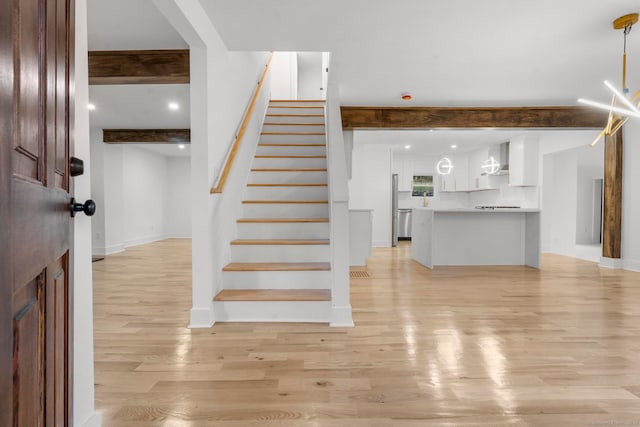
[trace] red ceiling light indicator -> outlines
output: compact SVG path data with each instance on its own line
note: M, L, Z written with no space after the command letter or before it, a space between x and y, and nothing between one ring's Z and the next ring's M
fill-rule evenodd
M407 101L413 100L412 99L412 94L408 92L406 92L401 95L402 100Z

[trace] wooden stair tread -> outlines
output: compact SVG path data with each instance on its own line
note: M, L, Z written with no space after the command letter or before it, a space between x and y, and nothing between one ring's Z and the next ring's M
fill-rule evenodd
M280 108L284 109L288 108L293 109L324 109L324 106L306 106L300 105L288 106L274 105L270 105L269 108Z
M288 183L253 183L251 184L247 184L248 187L326 187L329 185L325 183L292 183L294 184Z
M324 117L324 114L266 114L267 117Z
M325 103L326 101L327 100L319 99L289 99L291 100L283 99L277 99L273 100L273 99L268 102L273 103L292 103L290 102L297 103L306 103L310 102Z
M256 155L255 158L264 159L272 159L291 158L300 159L325 158L326 160L327 156L325 155Z
M331 240L327 239L238 239L231 242L231 245L329 245Z
M252 168L251 171L254 172L325 172L328 170L325 168Z
M326 147L326 144L322 143L259 143L258 146L267 147L321 147Z
M330 271L330 263L326 262L312 262L290 263L246 263L234 262L226 265L223 269L223 271Z
M265 136L274 135L284 135L303 136L323 136L326 134L323 132L261 132L261 135L267 135Z
M223 290L215 296L214 301L304 301L331 301L331 289L270 289L254 290L248 289L246 290Z
M329 200L243 200L242 203L245 204L327 204Z
M271 122L264 122L263 125L268 126L323 126L326 124L322 123L299 123Z
M330 218L242 218L237 220L238 223L328 223Z

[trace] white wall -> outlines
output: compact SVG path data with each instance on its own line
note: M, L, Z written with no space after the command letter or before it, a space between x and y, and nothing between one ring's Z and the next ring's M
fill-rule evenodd
M94 255L103 255L115 253L123 250L127 247L173 237L191 237L190 168L190 158L165 156L136 146L107 144L102 143L102 131L92 131L91 153L92 161L101 167L96 168L92 180L92 190L97 206L96 216L98 220L92 226Z
M155 4L190 46L191 91L191 186L192 226L194 230L192 242L192 306L189 327L210 327L214 322L213 296L221 287L221 266L228 257L228 242L230 230L227 224L240 206L239 193L228 192L220 197L211 195L210 190L215 184L257 83L266 63L267 53L247 52L230 52L209 19L200 2L189 0L153 0ZM219 209L227 200L233 205ZM255 138L257 143L258 133L245 138ZM225 228L220 228L221 223L225 224Z
M297 54L298 70L298 99L323 99L326 88L323 88L323 56L322 52L301 52Z
M624 134L623 163L623 195L622 218L622 254L623 264L625 268L636 271L640 271L640 220L640 191L637 190L640 185L640 169L637 164L640 164L640 120L636 119L632 119L625 125Z
M592 230L592 190L593 178L602 178L604 157L603 144L599 144L595 147L589 147L587 141L583 141L582 146L548 154L543 157L543 173L542 184L544 191L542 197L542 251L551 252L575 257L580 255L576 248L576 244L589 244Z
M599 212L602 200L594 200L594 180L603 178L604 168L604 145L600 143L597 147L589 148L585 154L578 160L577 174L576 205L577 203L576 220L576 244L599 244L600 240L594 240L594 231L599 235L598 230L594 230L594 207L597 202Z
M391 247L391 154L389 146L376 144L372 145L361 142L358 133L354 133L353 165L352 178L349 182L349 209L373 209L373 223L372 242L374 247Z
M100 427L101 417L95 412L94 395L93 315L91 252L91 218L79 214L74 220L73 265L74 294L73 299L74 314L73 319L73 425L80 427ZM86 106L88 102L87 19L87 0L77 0L75 7L75 106L72 134L74 145L73 155L85 161L85 172L83 176L73 178L74 197L83 202L91 197L92 168L90 156L89 116Z
M123 146L123 198L122 215L125 247L157 240L164 238L165 234L164 214L165 200L167 192L167 162L166 157L140 148L129 146Z
M576 240L577 178L577 168L578 148L545 156L544 161L546 174L543 178L543 186L545 190L542 201L542 215L543 251L555 253L572 257L576 255Z
M165 217L165 225L164 232L167 237L191 237L191 198L190 165L190 158L171 157L167 159L167 190L164 209Z
M105 237L105 209L104 180L105 176L104 165L104 145L102 142L102 130L96 129L92 129L90 133L91 188L91 194L92 198L96 204L96 211L91 220L92 232L92 248L106 248Z
M290 100L298 99L298 58L296 52L276 52L272 60L271 67L271 99Z

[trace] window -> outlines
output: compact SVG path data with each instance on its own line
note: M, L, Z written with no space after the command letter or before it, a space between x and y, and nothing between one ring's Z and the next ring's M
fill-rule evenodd
M422 197L426 194L427 197L433 197L434 195L433 175L422 175L420 176L413 176L412 191L412 196L418 196Z

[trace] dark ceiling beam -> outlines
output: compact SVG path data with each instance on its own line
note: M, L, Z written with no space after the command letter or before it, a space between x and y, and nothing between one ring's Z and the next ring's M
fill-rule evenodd
M108 51L90 51L88 56L89 72L89 85L141 84L183 84L190 83L189 50L130 50Z
M373 107L341 106L343 129L363 128L368 129L386 128L391 129L473 128L568 128L572 129L591 128L595 129L605 127L609 114L588 107L569 106L529 107Z
M181 144L190 144L190 129L103 129L103 142L113 144L125 144L129 143L133 144L146 143Z

